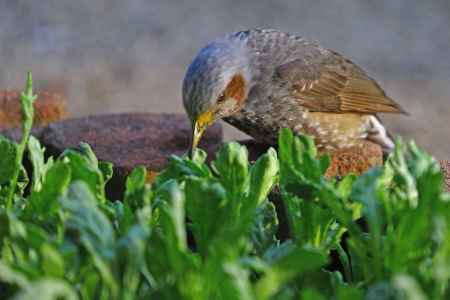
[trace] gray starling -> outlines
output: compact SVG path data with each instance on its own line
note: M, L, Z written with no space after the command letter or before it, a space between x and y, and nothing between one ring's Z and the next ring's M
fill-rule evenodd
M218 119L222 119L259 141L272 144L276 143L279 129L285 127L291 128L295 133L313 135L318 150L329 151L360 145L363 140L370 140L380 145L388 153L395 145L386 130L377 117L376 113L404 113L403 109L384 93L381 87L359 67L351 61L335 51L323 48L317 43L291 34L269 29L255 29L230 34L213 41L201 49L188 68L183 84L183 104L192 124L192 139L191 152L195 149L206 127Z

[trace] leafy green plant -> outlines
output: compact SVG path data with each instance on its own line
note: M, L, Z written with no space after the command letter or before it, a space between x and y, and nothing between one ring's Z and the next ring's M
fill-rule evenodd
M195 152L193 158L172 156L169 163L152 184L146 183L146 168L138 167L128 176L122 201L109 201L104 189L112 175L112 165L98 160L90 147L82 143L78 149L68 149L58 157L45 158L45 148L31 135L33 95L30 74L21 100L24 113L23 136L19 144L0 137L0 299L349 299L445 299L449 297L450 259L450 196L442 190L442 174L436 161L413 143L405 144L400 140L384 165L359 176L349 175L339 180L326 178L324 174L329 164L328 156L319 157L312 139L306 136L294 136L290 130L284 128L280 133L277 151L271 148L253 164L249 164L247 149L237 143L226 143L209 166L206 162L206 154L201 149ZM279 221L286 221L289 228L288 236L279 234ZM27 171L22 164L25 153L32 167ZM273 200L282 201L275 206Z

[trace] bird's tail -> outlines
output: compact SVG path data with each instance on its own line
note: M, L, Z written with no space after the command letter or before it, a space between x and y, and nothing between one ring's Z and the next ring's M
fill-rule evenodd
M382 148L384 153L387 154L393 151L395 144L391 134L387 130L378 117L374 115L370 117L370 127L368 133L367 140L368 140L380 145Z

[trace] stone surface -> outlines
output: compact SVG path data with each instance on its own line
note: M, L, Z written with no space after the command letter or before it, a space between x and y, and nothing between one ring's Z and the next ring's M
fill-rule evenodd
M443 161L440 161L441 168L443 172L444 176L444 186L447 192L450 192L450 161L446 160L441 160Z
M22 137L22 128L18 127L14 128L12 128L0 131L0 135L2 135L18 143L21 141ZM40 140L42 133L45 129L47 127L43 126L36 126L38 127L33 127L31 131L31 134L39 140Z
M354 147L336 151L331 154L331 163L326 173L326 175L330 177L335 176L343 176L350 173L356 174L360 174L377 165L382 165L383 161L383 155L381 147L371 142L365 142L363 147ZM267 144L259 143L253 140L244 140L239 142L247 146L249 153L249 159L254 161L262 154L266 152L269 146Z
M375 166L379 166L383 164L383 153L381 148L379 145L366 141L362 147L354 147L335 151L331 155L331 163L325 175L330 177L337 176L344 176L350 173L356 174L358 175L363 173Z
M43 91L41 92L37 92L37 99L34 104L35 110L35 114L34 125L45 125L65 118L67 114L67 99L58 93ZM21 125L22 115L20 101L20 90L0 90L0 130L4 130L9 128L18 127Z
M121 197L125 177L137 166L144 165L149 171L149 181L159 171L166 166L168 157L172 154L181 155L185 154L189 148L191 131L188 119L181 115L169 114L131 113L129 114L121 114L103 115L67 120L51 124L43 130L40 136L42 142L51 154L58 155L67 148L77 147L80 142L87 142L93 149L99 160L112 162L114 166L114 177L108 187L109 194L116 198ZM212 153L222 141L222 130L220 125L216 124L208 128L200 144L201 148L207 151L211 158Z

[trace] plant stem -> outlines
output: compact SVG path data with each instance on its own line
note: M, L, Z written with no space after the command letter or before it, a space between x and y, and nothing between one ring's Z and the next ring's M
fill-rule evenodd
M341 244L337 244L337 246L336 248L339 258L344 270L344 274L346 278L347 281L351 283L353 281L352 274L352 270L349 258L347 254L343 248L342 248Z
M21 169L24 152L29 138L33 122L34 110L33 104L37 96L33 95L32 78L32 73L28 71L27 76L27 81L25 89L20 96L22 111L23 120L22 121L22 139L20 143L17 147L17 152L15 164L16 166L15 171L12 178L10 182L6 206L7 210L11 208L13 204L14 193L16 189L17 183Z

